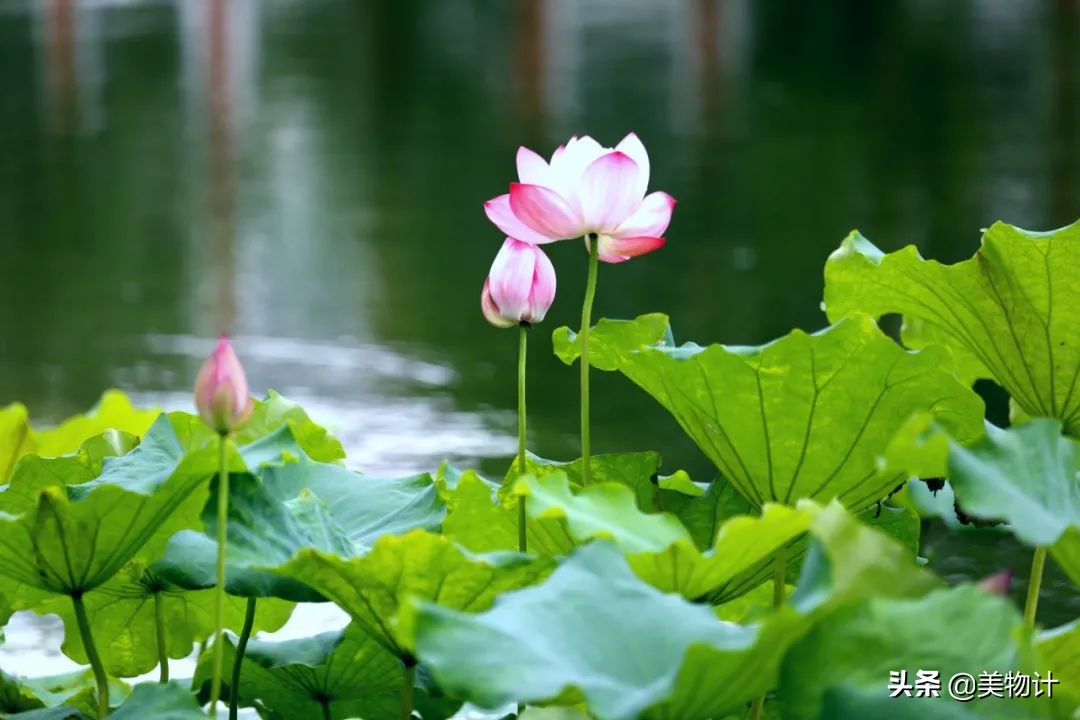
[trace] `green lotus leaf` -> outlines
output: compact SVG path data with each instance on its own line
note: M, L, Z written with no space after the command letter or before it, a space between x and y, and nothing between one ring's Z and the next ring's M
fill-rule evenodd
M106 458L101 475L86 481L86 468L66 457L47 463L20 463L12 487L20 485L18 474L57 471L37 493L34 506L18 516L0 513L0 546L3 550L0 572L8 584L16 584L15 592L8 591L9 600L18 596L19 585L60 594L85 593L103 584L140 551L153 555L174 531L194 525L205 498L205 482L216 466L217 448L206 447L185 454L167 415L161 415L138 447L122 457ZM37 480L27 480L27 484L41 486Z
M515 550L519 547L518 524L519 520L518 497L499 492L499 486L491 484L469 469L460 474L453 491L447 492L448 514L443 524L443 534L473 552L490 552L504 550ZM574 542L558 519L528 517L526 524L527 549L531 552L550 557L568 554L574 546Z
M820 622L790 650L782 665L780 690L785 718L813 720L822 717L840 720L862 720L867 717L893 717L893 709L911 703L931 711L936 706L956 707L957 702L948 695L947 682L955 673L1008 672L1031 670L1028 654L1017 639L1023 637L1021 615L1006 599L989 594L971 585L956 588L938 590L917 599L873 598L839 610ZM892 671L905 671L913 684L919 670L939 670L942 681L940 697L890 698L887 689ZM999 698L976 699L967 707L978 717L1038 717L1028 705ZM866 697L855 703L849 693L856 692L876 693L876 702ZM822 712L830 700L845 709ZM829 698L835 692L849 695L846 699Z
M97 404L87 413L69 418L54 428L35 431L37 446L33 452L46 457L55 457L76 451L88 440L108 430L117 430L138 437L144 436L161 412L158 408L144 409L136 408L122 391L116 390L107 390Z
M591 363L602 369L616 368L666 407L719 470L757 508L772 500L789 504L801 498L828 500L836 497L855 512L868 506L906 479L907 471L882 466L891 439L915 413L926 412L959 439L975 438L982 433L983 403L975 393L956 379L948 353L940 347L909 353L885 336L868 315L853 315L812 336L799 330L761 347L640 345L640 325L653 325L655 316L644 316L635 321L601 321L592 332L604 342L590 343ZM555 331L556 352L565 360L573 357L577 339L567 332Z
M1070 528L1062 536L1059 540L1051 549L1051 554L1056 562L1075 585L1080 588L1080 529Z
M366 720L397 720L401 717L402 663L354 623L344 630L328 632L307 638L274 642L256 640L249 642L242 662L239 689L239 705L247 707L257 707L262 717L272 720L318 720L362 717ZM211 678L211 654L206 653L201 660L193 681L194 687L205 690ZM226 637L225 664L231 668L235 659L235 649L231 638ZM420 688L414 688L415 705L422 706L431 702ZM223 689L225 699L230 698L231 688L227 685ZM443 717L453 714L460 703L455 704Z
M18 720L93 720L93 716L83 712L75 707L65 705L51 708L44 708L17 713L6 717Z
M590 720L589 716L584 712L575 708L557 707L527 707L520 716L520 720Z
M959 360L967 378L988 377L1004 387L1026 415L1059 418L1070 435L1080 434L1080 345L1077 341L1075 318L1080 315L1080 298L1074 290L1080 278L1080 221L1054 232L1036 233L998 222L985 231L975 257L950 266L922 258L913 245L886 255L858 233L853 232L830 257L825 269L825 309L831 321L853 312L865 312L877 317L887 313L901 313L905 319L904 342L913 347L946 345Z
M1045 677L1048 670L1053 673L1053 677L1060 680L1060 684L1055 687L1055 700L1061 694L1060 704L1067 704L1074 710L1080 707L1080 621L1074 621L1063 626L1041 632L1035 639L1036 668Z
M659 480L658 474L661 464L661 457L657 452L648 451L644 452L602 454L591 457L590 464L590 483L618 483L632 488L637 496L637 504L648 511L656 509L655 497ZM526 474L541 478L554 474L565 474L575 488L582 484L582 458L567 462L557 462L529 454L526 461ZM518 472L516 457L503 482L502 489L504 495L512 494L516 482L523 474Z
M256 474L245 473L230 475L227 562L227 591L233 595L249 597L277 597L297 601L323 601L323 597L302 582L266 570L284 564L301 549L308 548L345 557L364 553L381 535L402 533L415 528L438 529L446 511L429 474L400 478L375 478L358 474L338 465L312 461L292 444L295 462L263 465ZM217 531L216 501L218 484L211 482L210 498L203 511L204 532L186 530L172 536L163 558L154 565L154 573L182 587L192 589L212 587L216 581ZM282 436L290 436L290 428L284 428L263 440L279 450L291 446Z
M305 584L338 605L377 642L399 658L410 659L414 646L410 616L401 612L406 599L426 600L451 609L473 612L485 610L500 593L535 583L545 577L552 567L551 560L507 552L475 555L465 552L448 538L422 530L415 530L400 536L385 536L376 541L371 551L364 556L347 558L311 549L303 549L291 560L274 571Z
M190 656L194 644L210 637L214 632L215 595L213 590L189 591L167 582L145 567L145 563L133 561L100 587L84 595L84 602L98 653L107 672L115 677L134 677L150 671L158 664L157 612L161 612L165 646L168 657L179 659ZM78 663L89 664L70 602L66 597L54 596L35 608L40 613L54 613L60 616L65 625L64 653ZM292 603L270 598L258 602L252 632L266 631L271 632L281 628L291 615ZM225 627L239 631L245 619L246 599L226 596Z
M196 720L207 717L189 691L178 683L146 683L135 686L130 696L109 717L113 720L146 720L150 718L157 720Z
M712 545L704 552L699 549L684 526L672 514L644 514L635 505L633 492L625 486L608 483L591 485L574 494L564 474L539 478L526 477L518 481L517 491L528 497L527 512L535 519L563 519L571 536L579 543L598 538L611 539L628 557L629 565L642 580L663 591L679 593L691 600L707 599L714 603L727 602L771 577L771 559L777 551L792 543L810 527L812 512L768 503L760 517L738 516L723 521Z
M1076 442L1062 435L1061 421L1049 419L1035 419L1016 427L1004 430L988 424L985 438L969 446L953 442L949 455L949 476L952 487L961 506L967 514L980 518L1007 521L1013 533L1025 543L1038 547L1050 547L1070 528L1080 528L1080 459Z
M110 429L136 436L142 436L161 412L157 409L136 409L123 393L117 390L108 390L88 413L71 417L54 428L37 431L31 427L25 406L16 403L0 409L0 483L9 482L19 458L31 453L46 457L56 457L77 451L88 440Z
M20 403L13 403L0 410L0 474L0 483L6 483L13 473L16 463L22 456L35 450L37 446L36 438L30 426L26 407Z
M82 712L96 716L97 708L95 679L91 670L87 669L59 675L31 678L16 678L0 671L0 714L39 712L41 717L49 717L45 710L56 710L58 717L68 717L59 713L64 707L69 714ZM131 690L125 683L109 678L110 697L119 701L127 697Z
M236 443L243 445L272 434L284 426L311 460L328 463L345 458L345 453L339 440L324 428L313 422L301 406L285 398L275 391L270 389L265 399L256 403L252 416L246 425L236 433Z

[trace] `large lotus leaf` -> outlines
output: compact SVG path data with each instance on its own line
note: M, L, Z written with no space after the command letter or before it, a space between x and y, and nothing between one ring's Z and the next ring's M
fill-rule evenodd
M284 564L301 549L309 548L344 557L362 554L382 535L403 533L415 528L438 529L446 510L430 475L397 478L375 478L358 474L338 465L317 462L301 456L294 462L264 465L256 474L238 474L230 476L227 563L227 589L230 594L251 597L278 597L298 601L320 601L325 599L302 582L266 570ZM204 532L187 530L172 536L164 557L155 565L155 572L180 586L193 589L212 587L216 581L217 531L216 501L219 484L211 482L210 499L203 511ZM285 427L263 442L291 433ZM288 442L273 440L273 444L288 447Z
M134 677L150 671L158 664L157 614L159 604L163 619L164 640L167 655L172 658L184 658L190 656L194 644L210 637L215 631L215 594L213 590L189 591L167 582L146 568L143 562L133 561L100 587L83 597L97 650L108 674L119 677ZM65 638L61 649L71 659L82 664L88 663L70 600L65 597L54 596L36 608L39 613L55 613L61 617L65 626ZM293 604L268 597L258 602L252 631L274 631L282 627L292 612ZM227 595L224 627L239 631L245 619L246 599Z
M57 709L64 705L70 712L82 712L97 715L96 682L91 670L87 669L59 675L31 678L16 678L0 671L0 714L27 712L36 710ZM127 697L130 690L125 683L109 679L110 697L114 700L121 700Z
M1005 388L1026 415L1061 418L1068 434L1080 434L1080 395L1077 386L1080 375L1080 350L1075 321L1080 314L1080 297L1075 290L1080 278L1080 221L1054 232L1036 233L998 222L985 231L975 257L951 266L923 259L913 245L887 255L854 231L831 256L825 267L825 307L831 321L857 310L877 316L898 312L905 317L904 341L912 346L945 345L962 361L967 377L990 377Z
M343 630L329 632L306 638L276 642L255 640L248 643L242 663L239 687L240 706L257 707L261 716L273 720L318 720L362 717L366 720L396 720L400 717L403 676L401 661L376 642L357 625L353 624ZM193 682L196 688L205 689L211 678L211 655L207 652L199 663ZM226 638L225 663L230 668L234 662L236 652L230 637ZM420 688L413 688L418 707L428 701ZM225 699L230 697L231 689L227 685L223 689Z
M275 391L271 389L264 400L255 403L255 408L249 421L236 435L236 443L243 445L273 433L283 426L287 428L308 457L319 462L331 462L345 458L345 453L339 440L322 427L313 422L301 406L285 398Z
M441 687L489 707L512 701L575 703L585 697L594 716L602 719L639 717L668 720L702 720L744 710L744 703L773 686L784 650L817 620L875 593L907 597L923 594L938 584L895 541L862 524L836 503L817 510L805 505L815 516L811 529L814 536L805 575L812 589L758 626L746 627L720 621L705 607L650 587L634 575L618 548L604 540L579 548L543 584L501 597L489 612L468 615L422 603L417 612L417 648ZM850 570L836 566L847 556L856 558Z
M78 450L85 441L108 430L117 430L139 437L144 436L161 412L158 408L144 409L136 408L122 391L109 389L102 396L97 404L87 413L69 418L54 428L36 431L37 448L33 451L42 456L51 457L63 455Z
M136 409L123 393L117 390L109 390L104 393L96 406L86 414L73 416L54 428L36 431L30 426L26 407L17 403L0 409L0 483L6 483L11 476L18 460L26 454L33 453L45 457L55 457L76 451L89 439L111 429L138 436L144 434L161 411L154 409Z
M152 540L155 547L144 549L150 555L176 530L194 525L205 498L205 482L216 466L217 448L206 447L184 454L167 415L158 418L139 446L123 457L106 458L101 475L93 480L67 483L81 478L56 477L54 484L39 491L35 506L17 517L4 512L0 518L0 545L4 549L0 569L6 581L60 594L84 593L106 582ZM64 457L45 467L73 474L82 472ZM21 463L18 470L30 472L42 465Z
M711 682L698 685L697 709L680 708L674 716L665 709L657 717L675 716L685 720L699 720L736 708L767 688L768 674L762 672L762 657L771 659L784 639L780 634L718 621L709 609L659 591L641 582L627 565L618 549L603 541L580 548L541 585L504 596L488 612L471 615L425 603L417 610L417 647L440 686L489 708L512 701L541 702L562 696L583 696L595 717L607 720L649 717L648 708L664 706L679 683L684 664L693 663L693 672L705 673ZM776 626L791 632L798 617L790 610L777 615Z
M648 511L655 510L655 498L659 484L660 455L656 451L602 454L590 457L590 484L603 483L618 483L632 488L637 496L637 504ZM526 474L541 478L554 474L565 474L574 487L582 485L582 458L567 462L553 461L529 454L526 461ZM504 480L502 488L504 494L510 494L519 476L516 457Z
M888 338L867 315L854 315L812 336L798 330L765 346L753 347L640 345L640 325L654 323L654 315L633 321L601 321L591 333L604 342L590 345L590 362L602 369L616 368L666 407L714 464L757 508L772 500L789 504L801 498L826 500L838 498L856 512L882 497L904 479L907 473L883 466L881 461L893 436L914 413L927 412L959 439L965 440L980 435L984 404L974 392L956 379L948 353L939 347L909 353ZM563 327L555 333L556 352L567 361L579 348L579 340Z
M970 446L952 443L949 455L949 474L951 485L964 512L974 517L1007 521L1015 535L1026 543L1040 547L1053 546L1068 528L1080 528L1080 459L1076 442L1062 435L1060 420L1036 419L1005 431L988 424L986 437Z
M37 445L35 436L30 426L26 407L19 403L13 403L0 410L0 474L0 483L6 483L14 470L16 463L22 456L35 450Z
M487 552L519 549L518 524L519 520L518 497L499 492L499 487L488 482L471 470L466 470L458 477L453 490L446 490L448 510L442 533L473 552ZM574 541L567 533L562 523L555 519L530 517L526 521L527 548L530 552L550 557L569 553L574 546Z
M72 706L65 705L51 708L44 708L22 712L7 717L18 720L94 720L93 716L86 713Z
M957 673L1030 671L1030 658L1018 639L1023 637L1021 615L1007 600L969 585L956 588L939 590L917 599L872 598L840 610L823 620L789 652L783 663L780 690L786 716L794 720L828 717L840 720L860 720L868 716L891 717L892 707L912 703L932 709L935 705L956 706L947 691L948 679ZM913 684L919 670L941 671L941 698L889 698L886 689L893 671L905 671ZM878 712L868 714L823 714L822 709L829 693L839 690L876 691L879 702L861 704L861 713L872 707ZM1038 717L1030 704L1020 705L1007 699L989 698L972 702L968 708L979 717Z
M1074 710L1080 707L1080 621L1074 621L1063 626L1040 633L1035 640L1036 668L1044 678L1050 670L1054 678L1061 681L1054 688L1054 696L1058 703L1065 705Z
M527 511L535 519L563 519L570 534L578 543L597 538L611 539L628 557L629 565L642 580L663 591L679 593L691 600L707 599L714 603L725 602L751 589L771 575L769 566L758 572L780 549L792 543L811 527L811 511L767 503L760 517L738 516L723 521L711 547L703 553L694 543L688 531L674 516L665 513L643 514L635 504L633 492L625 486L609 483L593 484L573 494L565 475L552 475L545 478L524 478L518 482L517 491L528 497Z
M1051 549L1051 553L1057 563L1076 586L1080 587L1080 529L1072 528L1065 532L1061 538Z
M190 692L178 683L147 683L136 686L129 697L109 717L113 720L146 720L150 718L157 720L197 720L207 717Z
M500 593L532 584L546 577L552 566L551 560L509 552L474 555L463 550L448 538L422 530L416 530L401 536L385 536L379 539L369 553L360 557L346 558L312 549L301 550L293 559L275 571L307 585L342 608L376 641L399 657L409 658L414 646L410 615L400 610L407 599L433 602L443 607L472 612L485 610Z

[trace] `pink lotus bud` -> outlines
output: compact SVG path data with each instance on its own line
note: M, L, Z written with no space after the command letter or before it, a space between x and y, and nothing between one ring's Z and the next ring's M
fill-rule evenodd
M492 265L482 291L481 302L484 317L496 327L509 327L519 324L532 324L542 321L554 299L556 287L556 278L553 266L547 256L538 246L507 237Z
M245 371L227 339L223 334L212 354L208 357L198 373L194 389L196 406L202 419L217 432L226 433L242 427L250 417L254 406L250 396Z
M1012 574L1011 570L1003 570L980 580L976 585L981 589L991 594L1006 596L1011 588Z

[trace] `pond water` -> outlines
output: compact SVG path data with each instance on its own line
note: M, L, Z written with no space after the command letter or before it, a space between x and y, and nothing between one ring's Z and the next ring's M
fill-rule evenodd
M514 180L513 152L520 143L546 153L572 133L589 133L609 146L634 129L651 151L653 185L680 200L663 251L601 272L595 316L626 317L657 310L671 314L677 339L756 345L796 328L821 328L822 263L854 226L888 251L913 242L926 256L952 262L972 254L981 229L999 218L1032 229L1052 229L1077 219L1080 193L1080 5L1071 0L1019 3L1008 0L792 3L756 1L536 0L515 4L491 1L189 0L181 2L0 0L0 402L22 400L43 423L87 408L105 387L120 386L142 402L189 408L191 380L217 332L230 331L256 391L272 387L303 403L344 438L352 465L377 474L430 470L444 457L498 476L514 449L514 334L492 329L479 315L479 288L502 239L480 207ZM550 246L560 291L548 320L531 335L530 449L549 458L577 456L577 374L550 355L550 330L577 323L586 263L580 242ZM594 451L663 449L667 470L681 467L706 480L711 467L661 408L619 376L594 377ZM952 580L1014 567L1022 594L1030 555L995 533L953 536L931 527L926 554ZM0 658L6 664L58 643L56 631L21 618ZM1041 611L1048 624L1080 615L1080 600L1053 571ZM988 388L991 416L1004 422L1004 397ZM296 635L341 620L319 616Z

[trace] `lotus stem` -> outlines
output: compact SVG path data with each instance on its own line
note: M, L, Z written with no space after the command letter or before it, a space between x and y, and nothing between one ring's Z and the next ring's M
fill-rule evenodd
M522 476L526 471L526 369L528 325L523 323L520 327L519 334L518 383L518 454L517 458L518 476ZM527 552L527 541L526 524L527 520L526 505L526 497L522 495L519 499L518 527L519 545L519 552Z
M108 678L94 642L81 591L76 591L71 595L77 624L80 632L82 643L93 672L97 686L98 714L99 719L107 716L110 708Z
M225 573L229 488L229 478L227 466L227 432L220 434L219 471L217 517L217 550L215 608L215 641L213 651L212 677L210 701L210 716L216 717L217 702L220 696L224 657L223 634L226 594L225 582L226 578Z
M330 705L330 701L326 698L321 698L320 703L322 712L323 720L333 720Z
M1027 593L1024 614L1025 623L1028 628L1034 629L1046 557L1046 548L1035 548Z
M238 641L233 665L230 689L229 720L237 720L238 712L239 686L243 659L253 627L257 601L255 597L249 597L247 601L244 622Z
M161 590L154 592L154 603L155 615L156 637L160 674L159 683L166 684L169 680L169 660L166 643L163 601Z
M403 662L403 681L401 697L401 712L400 716L401 720L412 720L413 700L413 690L415 681L416 667L416 662L410 659Z
M774 561L773 594L773 604L775 610L783 606L785 599L787 555L787 546L781 546L777 551ZM758 697L752 702L748 720L760 720L763 711L765 700L765 694Z
M780 608L785 602L786 571L787 559L787 546L782 546L777 552L774 562L773 595L774 610Z
M591 238L587 235L585 239L589 250L587 282L583 306L580 334L581 342L581 354L580 358L581 370L581 442L582 464L582 484L588 486L590 479L590 467L591 449L590 445L589 348L588 344L592 310L596 289L598 270L598 238Z

